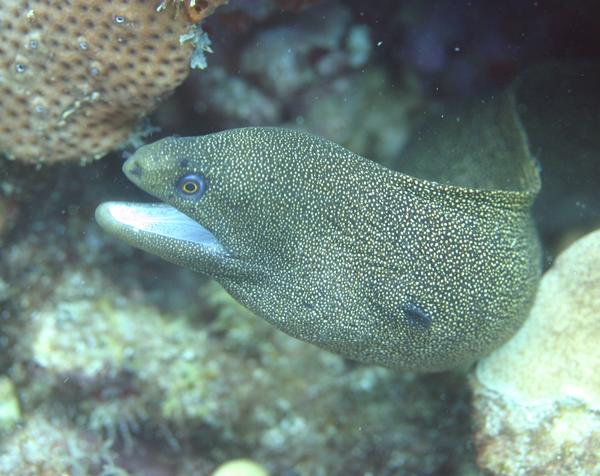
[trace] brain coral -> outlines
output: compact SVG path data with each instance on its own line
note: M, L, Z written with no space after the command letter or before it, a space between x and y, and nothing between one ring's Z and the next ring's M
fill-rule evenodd
M193 2L133 0L35 0L24 2L17 0L3 0L0 13L0 152L11 158L37 163L98 158L116 147L127 138L133 127L187 76L194 41L180 43L180 37L195 28L191 22L200 20L224 0Z

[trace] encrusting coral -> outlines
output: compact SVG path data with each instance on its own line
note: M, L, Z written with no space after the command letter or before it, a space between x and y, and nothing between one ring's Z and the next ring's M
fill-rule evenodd
M110 1L62 0L54 2L6 0L0 10L0 150L9 158L38 163L97 158L114 149L127 138L140 119L146 115L188 75L191 56L197 46L194 38L201 31L192 23L202 19L225 0L197 2L165 2L161 3L142 1Z

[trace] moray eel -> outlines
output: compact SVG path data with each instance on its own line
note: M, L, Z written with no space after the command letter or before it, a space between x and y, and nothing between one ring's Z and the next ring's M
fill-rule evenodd
M404 164L422 177L405 174L375 163L319 136L282 128L242 128L196 137L169 137L139 148L125 163L122 170L134 184L162 201L158 204L106 202L96 210L96 219L105 230L133 245L172 262L212 276L243 305L289 335L361 362L414 371L437 371L467 365L507 340L523 322L532 301L540 274L540 247L529 210L540 187L537 168L532 160L509 94L485 110L463 115L460 129L437 133L417 155L454 159L440 166L423 165L421 158ZM444 172L433 178L431 167Z

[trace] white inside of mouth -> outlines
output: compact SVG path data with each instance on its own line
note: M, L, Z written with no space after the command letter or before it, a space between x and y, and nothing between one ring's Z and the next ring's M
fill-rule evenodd
M162 203L110 203L108 211L115 221L140 231L174 239L199 244L216 252L225 253L224 249L213 234L201 225L173 207Z

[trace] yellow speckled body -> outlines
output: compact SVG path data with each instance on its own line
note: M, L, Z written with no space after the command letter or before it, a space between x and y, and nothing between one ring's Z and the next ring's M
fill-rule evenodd
M434 181L407 175L381 166L324 139L298 131L273 128L245 128L192 138L168 138L143 147L125 163L124 171L138 186L179 210L212 232L227 252L216 256L180 241L128 230L99 215L99 221L111 232L135 245L169 260L212 276L243 304L287 334L362 362L415 371L437 371L467 364L506 341L523 322L532 301L540 274L540 248L529 210L539 189L539 178L508 95L487 111L475 115L488 121L483 139L476 146L487 155L477 160L465 153L469 169L456 165L455 182L463 186L464 173L471 171L478 188L452 185L453 176ZM207 191L200 199L191 201L182 199L172 190L181 175L196 172L207 178ZM450 143L457 147L466 141L452 138ZM482 120L471 121L481 128Z

